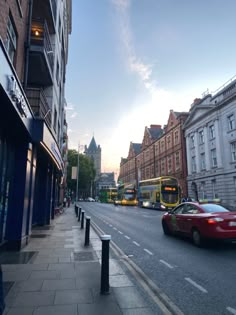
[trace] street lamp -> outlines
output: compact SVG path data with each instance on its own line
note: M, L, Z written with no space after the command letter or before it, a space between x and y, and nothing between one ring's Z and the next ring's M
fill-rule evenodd
M79 175L79 144L78 146L78 152L77 165L77 169L76 184L76 202L78 202L78 189Z

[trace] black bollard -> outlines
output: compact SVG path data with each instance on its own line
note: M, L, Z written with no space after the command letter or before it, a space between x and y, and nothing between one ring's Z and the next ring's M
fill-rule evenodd
M75 212L77 218L78 216L78 205L75 205Z
M81 210L82 210L80 206L79 208L78 221L79 223L81 216Z
M110 293L109 290L109 243L111 239L111 236L109 235L102 235L101 238L102 244L102 248L101 267L101 294L105 295Z
M89 246L90 238L90 219L92 219L88 216L86 216L86 220L85 235L85 241L84 246Z
M85 228L84 227L84 215L85 211L83 209L81 212L81 229Z

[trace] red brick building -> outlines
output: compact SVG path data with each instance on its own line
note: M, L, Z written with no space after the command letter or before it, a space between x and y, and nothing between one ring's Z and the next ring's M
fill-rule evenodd
M167 125L162 129L160 125L151 125L150 128L146 127L144 133L142 144L133 143L131 142L127 159L121 158L120 168L119 181L126 183L135 183L137 188L137 181L166 175L170 175L176 177L179 181L181 189L182 195L187 195L187 186L186 182L187 172L185 141L182 128L185 121L189 114L185 112L175 112L171 109L168 120Z
M0 0L0 36L5 45L6 49L19 78L21 82L23 81L24 71L24 64L25 66L24 57L25 45L26 36L26 32L28 12L28 1L4 0Z

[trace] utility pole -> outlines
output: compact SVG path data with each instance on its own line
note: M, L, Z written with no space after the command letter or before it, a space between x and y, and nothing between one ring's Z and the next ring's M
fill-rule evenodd
M79 180L79 143L78 145L78 151L77 166L77 174L76 189L76 202L78 202L78 196L79 198L78 190L79 184L78 186Z

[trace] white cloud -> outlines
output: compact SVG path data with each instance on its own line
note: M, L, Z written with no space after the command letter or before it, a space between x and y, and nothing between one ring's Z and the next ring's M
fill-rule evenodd
M77 117L78 113L77 112L73 112L70 116L71 119L75 119L73 118Z

